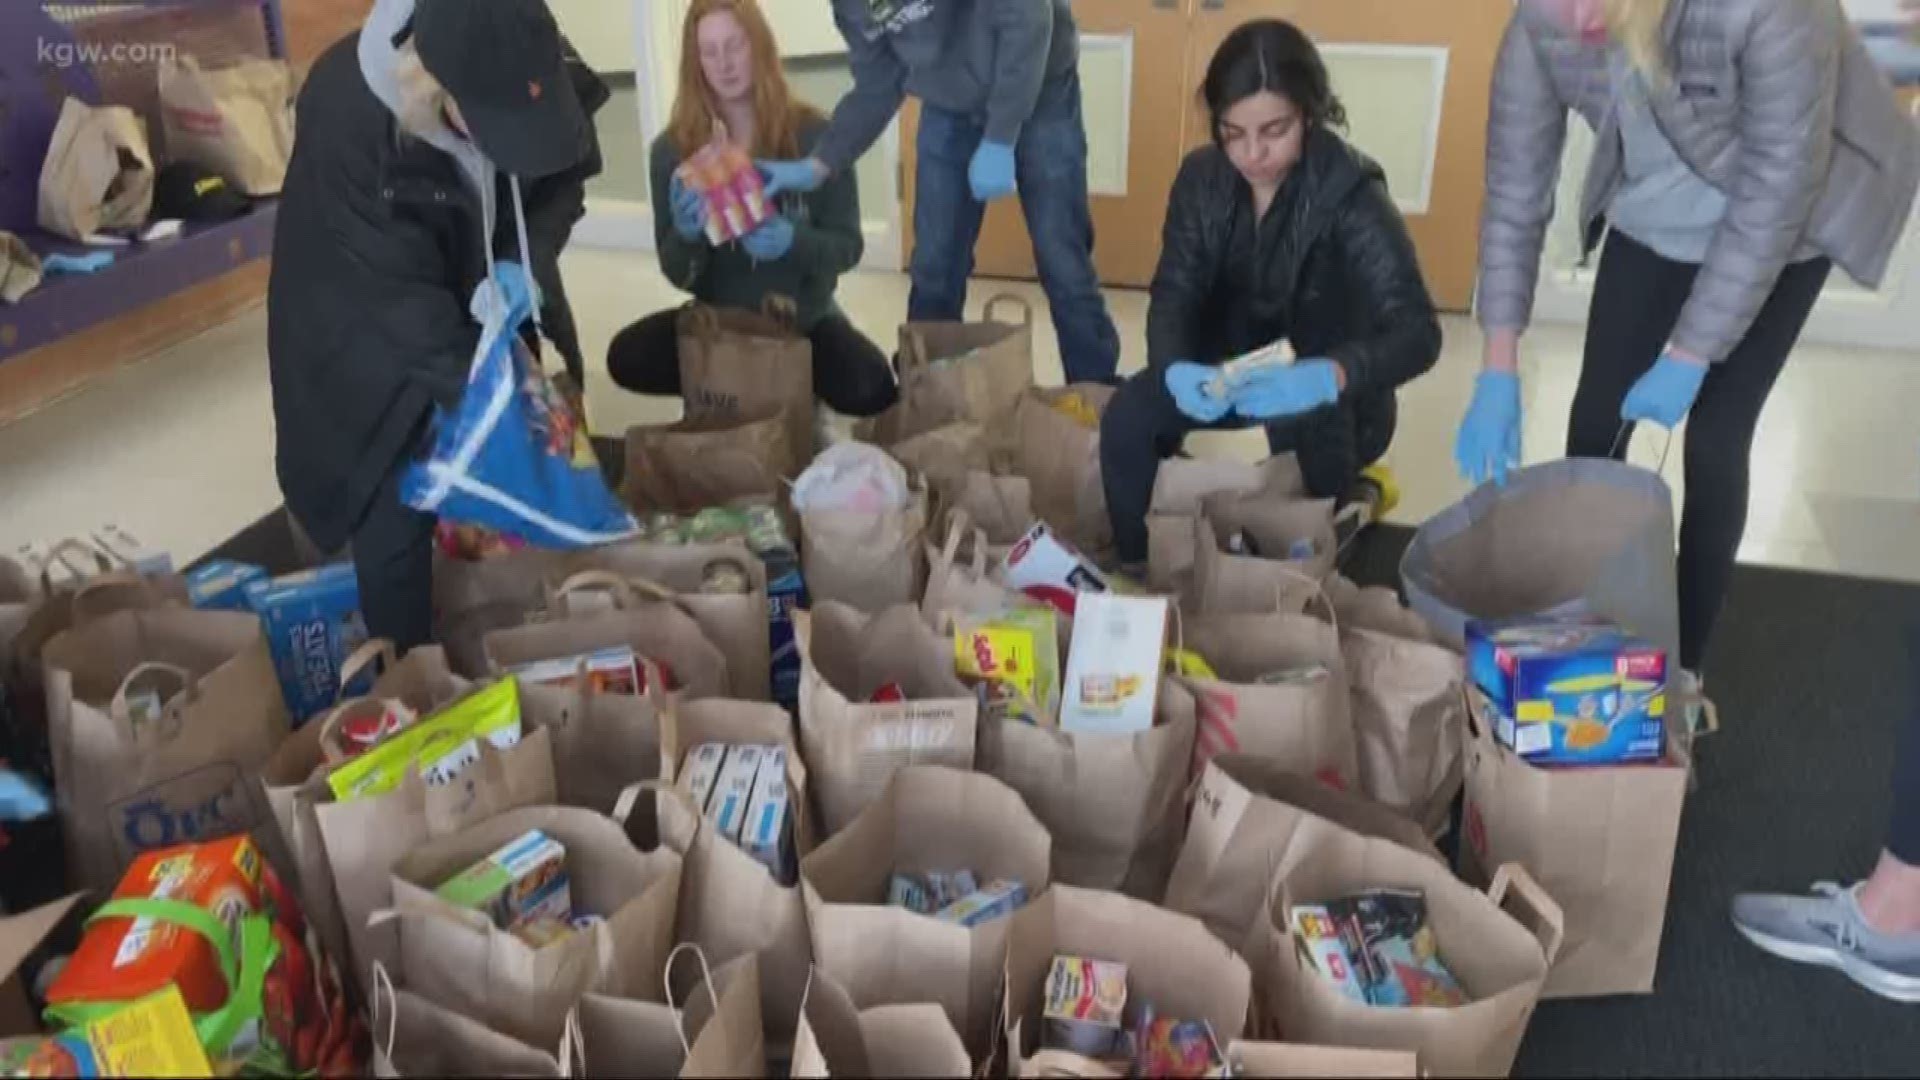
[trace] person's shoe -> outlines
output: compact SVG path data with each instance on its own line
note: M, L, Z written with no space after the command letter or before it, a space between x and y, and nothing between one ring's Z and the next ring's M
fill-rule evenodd
M1846 889L1828 881L1814 884L1814 895L1742 894L1734 898L1731 917L1737 930L1759 948L1782 959L1834 968L1877 995L1900 1002L1920 1004L1920 933L1884 934L1869 926L1857 902L1858 884Z

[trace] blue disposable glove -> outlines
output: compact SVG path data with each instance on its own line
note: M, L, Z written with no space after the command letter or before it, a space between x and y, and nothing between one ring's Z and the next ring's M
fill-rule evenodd
M1164 376L1164 382L1176 405L1184 415L1203 424L1213 424L1224 418L1233 407L1232 401L1224 395L1215 396L1210 387L1221 375L1219 368L1183 360L1169 364Z
M1308 412L1336 401L1340 391L1338 366L1334 361L1323 359L1307 359L1288 365L1278 365L1256 368L1241 378L1231 393L1234 410L1241 416L1256 420L1273 420Z
M45 791L38 783L24 775L8 769L0 769L0 822L25 822L48 816L51 812L51 806Z
M683 239L692 242L702 240L705 234L706 212L705 200L700 193L688 188L676 174L670 182L669 198L673 224L675 229Z
M1015 167L1015 150L1011 145L983 140L978 146L970 162L968 175L972 194L977 201L987 203L1012 195L1016 190Z
M1663 353L1652 368L1635 383L1626 396L1621 407L1622 420L1627 422L1650 421L1671 429L1677 426L1691 410L1707 373L1707 364L1678 358L1670 349Z
M1518 375L1509 371L1485 370L1477 378L1473 398L1458 430L1455 455L1457 465L1462 475L1475 484L1491 480L1504 485L1510 467L1517 466L1520 459L1521 402Z
M756 262L774 262L784 257L791 248L794 240L794 227L790 220L781 215L774 215L741 239L741 245Z
M782 193L809 193L818 189L827 179L828 171L822 163L812 158L790 161L759 161L755 163L766 181L766 197L770 200Z

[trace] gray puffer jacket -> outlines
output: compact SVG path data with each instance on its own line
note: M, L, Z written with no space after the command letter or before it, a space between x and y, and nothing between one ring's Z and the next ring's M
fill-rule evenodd
M1908 218L1920 180L1920 139L1835 0L1671 0L1664 28L1667 75L1649 89L1653 115L1683 160L1729 198L1729 206L1670 341L1687 352L1718 362L1743 338L1786 264L1811 250L1826 255L1865 287L1877 287ZM1587 250L1599 240L1601 220L1622 180L1622 147L1605 45L1587 43L1523 0L1506 29L1493 81L1477 304L1484 328L1525 329L1531 312L1545 230L1551 218L1569 110L1580 113L1599 135L1582 194L1580 225Z

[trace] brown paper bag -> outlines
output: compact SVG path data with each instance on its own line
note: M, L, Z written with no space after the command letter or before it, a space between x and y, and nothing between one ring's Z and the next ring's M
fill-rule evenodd
M650 588L608 571L586 571L572 576L557 589L544 620L487 634L483 643L492 671L499 674L539 661L571 658L608 648L631 648L638 659L660 666L672 691L684 699L726 695L731 684L727 657L708 639L689 605L663 588ZM576 606L568 601L579 594L597 590L602 594L591 603Z
M1223 755L1208 764L1196 787L1186 840L1170 878L1164 907L1200 918L1220 939L1238 947L1261 916L1273 876L1287 866L1302 822L1319 817L1357 833L1389 839L1441 862L1441 856L1416 824L1359 796L1336 791L1320 782L1285 770L1274 762L1240 755Z
M818 967L846 988L858 1007L929 1002L941 1006L976 1057L984 1058L990 1049L1010 920L1001 917L970 929L886 904L893 874L971 870L982 885L998 879L1023 883L1030 898L1041 895L1049 882L1051 843L1044 828L1014 791L987 775L946 768L913 765L896 772L882 796L802 863L802 875Z
M812 601L838 601L871 613L896 605L916 603L922 595L926 571L923 546L928 524L929 504L925 490L916 490L908 506L901 510L877 513L819 510L801 511L802 567Z
M153 198L154 168L144 123L132 110L121 106L93 107L69 96L64 101L41 168L38 187L38 222L45 230L74 241L102 231L137 231L145 226Z
M924 478L929 487L939 492L971 471L994 472L997 454L988 428L983 424L971 421L954 421L928 430L886 446L885 450L912 473Z
M741 543L671 545L646 541L631 541L572 553L566 564L569 571L607 570L627 578L644 595L672 594L725 657L732 698L765 702L770 699L771 651L766 566ZM705 569L719 559L745 567L751 586L746 594L703 592Z
M1053 837L1053 880L1064 884L1114 890L1156 902L1163 894L1185 830L1185 794L1195 733L1195 703L1190 693L1170 679L1160 689L1155 727L1136 736L1076 735L1010 720L986 725L981 744L982 768L1020 793Z
M1316 818L1299 825L1294 858L1275 876L1269 901L1248 945L1268 1023L1291 1039L1310 1043L1415 1052L1426 1071L1435 1076L1507 1076L1560 944L1563 922L1559 907L1517 866L1502 867L1488 893L1477 892L1425 855L1388 840L1363 837ZM1441 958L1466 991L1470 1003L1454 1008L1379 1008L1353 1001L1301 957L1290 929L1290 913L1296 904L1323 902L1378 888L1410 888L1422 891ZM1510 915L1502 905L1518 902L1522 911Z
M811 769L825 837L846 828L864 808L880 797L892 775L905 765L924 764L971 770L974 765L979 699L955 676L951 640L939 637L910 606L895 607L873 617L830 601L794 615L795 639L803 660L798 715L802 741ZM907 700L882 703L870 701L876 690L897 683Z
M24 587L16 583L11 592L16 598L6 618L16 622L9 654L0 654L0 675L34 696L43 690L42 650L56 635L118 611L189 606L185 580L177 574L144 575L127 568L117 568L94 547L69 538L52 545L54 554L69 552L91 560L99 572L74 586L57 587L44 571L36 582L24 567L19 570L29 583ZM24 706L30 715L38 710L31 704Z
M568 1013L588 989L633 998L659 992L659 984L646 973L664 970L673 942L681 875L681 855L664 847L642 853L630 843L622 823L600 813L572 808L534 807L506 812L465 830L423 843L393 867L392 886L400 932L397 972L405 986L487 1024L491 1028L535 1045L558 1045ZM602 915L606 921L539 948L496 926L486 913L452 905L434 893L442 883L534 828L564 845L574 910Z
M192 56L167 54L158 65L158 87L165 147L168 159L191 161L232 183L240 191L254 197L277 195L282 187L293 148L295 87L292 72L285 60L254 59L219 68L202 68Z
M1010 1071L1019 1076L1048 1075L1032 1066L1039 1039L1046 977L1056 955L1088 957L1127 964L1129 1002L1150 1002L1158 1015L1206 1021L1223 1045L1242 1036L1249 1011L1252 979L1247 964L1196 920L1123 896L1061 885L1014 914L1007 948L1004 1012Z
M436 551L433 574L434 638L444 649L453 671L467 678L484 678L489 670L483 645L486 634L496 630L520 626L545 610L551 590L566 577L565 552L530 548L483 560L457 560Z
M1314 1080L1413 1080L1421 1075L1416 1054L1405 1052L1304 1045L1291 1043L1238 1041L1229 1046L1227 1056L1236 1076Z
M929 569L926 589L921 604L922 613L936 629L945 629L944 616L951 613L985 614L1031 603L1024 594L995 580L987 565L991 545L985 533L971 527L971 518L962 512L949 515L945 542L941 548L926 547ZM966 562L962 563L960 554L963 542L969 550Z
M1198 703L1198 723L1193 756L1193 774L1197 776L1214 754L1237 753L1272 761L1295 772L1345 786L1358 781L1353 725L1350 718L1348 679L1338 631L1321 619L1269 610L1267 614L1210 614L1181 620L1184 646L1206 660L1219 678L1182 678ZM1261 679L1292 670L1318 670L1289 683L1263 684Z
M260 793L258 776L291 728L271 656L257 618L249 614L175 609L118 612L56 637L44 651L49 732L59 809L75 884L108 892L137 853L153 849L258 830L271 837L273 818ZM149 716L139 702L148 693L157 712Z
M709 827L696 834L684 860L680 940L697 945L711 962L725 964L742 955L757 955L762 996L760 1010L772 1041L785 1042L798 1017L813 954L798 880L778 881L767 868ZM815 848L816 836L810 811L809 777L786 711L772 704L711 699L686 703L662 717L662 779L670 785L678 781L686 752L702 743L779 745L787 748L787 780L796 859L802 859Z
M562 1043L560 1058L565 1075L576 1077L679 1077L686 1060L688 1045L682 1032L682 1011L662 1002L632 1000L588 992L575 1008L573 1023ZM710 1004L702 1000L701 1007L710 1008Z
M370 1018L374 1033L372 1060L373 1076L383 1078L444 1078L561 1077L567 1075L552 1054L528 1045L408 990L395 990L383 966L375 971Z
M1454 797L1461 789L1464 736L1464 660L1446 647L1361 627L1343 625L1339 633L1351 684L1354 732L1358 743L1361 788L1371 797L1415 819L1435 834L1446 830Z
M666 697L658 692L659 670L649 665L642 676L648 680L647 692L637 695L610 693L596 688L588 678L561 685L520 684L523 717L529 724L544 729L551 741L558 805L612 812L622 794L634 785L659 777L662 718L669 706Z
M787 483L797 475L805 459L796 458L789 434L792 426L778 410L764 409L735 418L692 418L665 425L635 426L627 429L623 495L633 509L691 512L752 497L781 503Z
M1101 553L1112 546L1111 524L1108 516L1100 464L1098 415L1103 414L1114 393L1111 388L1097 384L1076 384L1056 389L1028 388L1019 402L1013 422L1017 471L1033 483L1033 506L1038 515L1083 552ZM1056 407L1065 399L1077 399L1096 416L1091 427Z
M797 1080L888 1078L944 1078L972 1076L973 1066L965 1047L940 1006L929 1004L895 1004L858 1010L849 992L817 967L812 971L796 1033L789 1075Z
M795 329L793 303L785 298L769 297L762 313L692 304L683 309L678 320L678 344L682 394L687 418L738 423L771 415L781 416L785 423L792 464L810 461L814 450L814 403L811 342Z
M991 427L1010 419L1023 391L1033 383L1031 307L1016 295L1000 294L985 301L980 322L911 322L901 326L899 351L900 401L860 431L865 439L887 447L951 422L972 421ZM995 321L996 309L1012 309L1018 322Z
M1553 895L1563 898L1567 937L1546 983L1544 997L1582 997L1648 993L1653 990L1689 769L1677 710L1669 712L1668 757L1661 763L1610 768L1536 769L1496 741L1482 713L1469 713L1464 838L1460 849L1463 877L1474 883L1491 881L1494 867L1517 862Z
M1210 458L1173 458L1160 462L1147 519L1149 534L1149 586L1156 590L1184 596L1191 587L1196 547L1193 520L1200 516L1205 498L1218 493L1257 493L1284 498L1303 498L1306 489L1295 457L1287 453L1258 464Z
M1320 593L1319 580L1331 563L1330 557L1323 562L1319 555L1301 559L1271 558L1232 554L1225 548L1229 537L1215 525L1216 514L1206 512L1194 520L1194 548L1191 607L1199 612L1212 613L1298 611ZM1321 504L1284 504L1274 510L1306 518L1318 515L1317 506L1331 507L1331 501ZM1331 517L1326 518L1328 536L1325 551L1332 552ZM1315 539L1316 551L1322 541Z
M950 519L955 513L964 513L973 526L983 531L989 543L1003 552L1021 539L1034 523L1031 483L1024 477L995 475L980 469L967 472L939 492L941 505L940 518Z
M43 278L43 267L40 257L22 240L12 232L0 230L0 303L17 304L38 287Z

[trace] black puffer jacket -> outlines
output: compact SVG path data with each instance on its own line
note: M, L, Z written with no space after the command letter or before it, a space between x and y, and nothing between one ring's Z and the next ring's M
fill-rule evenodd
M1148 316L1149 363L1156 369L1180 359L1212 364L1285 337L1299 357L1335 359L1346 371L1347 388L1339 405L1360 428L1394 424L1394 389L1432 368L1442 347L1438 319L1403 220L1390 198L1381 168L1331 131L1317 127L1309 133L1302 160L1290 174L1264 220L1255 225L1251 190L1218 146L1189 153L1173 186Z

